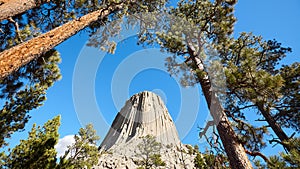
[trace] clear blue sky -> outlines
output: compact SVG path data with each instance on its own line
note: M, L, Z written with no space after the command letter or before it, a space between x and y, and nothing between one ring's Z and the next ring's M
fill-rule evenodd
M62 62L60 66L63 78L48 90L47 99L44 106L36 110L31 112L32 117L26 127L26 132L14 134L10 144L12 146L18 143L19 139L27 137L27 133L34 123L41 125L51 118L59 114L62 116L60 131L61 137L76 133L82 125L79 123L85 123L90 120L95 123L96 128L101 138L104 138L107 130L107 125L110 124L122 105L130 95L140 91L147 90L153 91L161 95L167 103L167 106L176 124L183 143L204 145L198 138L198 131L197 126L203 126L208 116L206 104L201 96L193 104L186 100L182 108L181 103L185 101L180 97L181 92L192 94L188 92L199 90L197 88L186 91L180 87L177 81L168 75L160 66L154 67L147 65L145 70L139 69L136 75L129 77L121 70L134 69L130 63L130 57L135 59L139 56L143 56L147 55L147 51L140 47L133 47L135 43L135 38L129 38L121 43L119 45L115 55L106 55L97 69L86 76L94 77L94 81L95 87L92 86L80 91L83 98L90 96L90 92L94 91L98 112L94 112L95 109L86 106L80 107L81 113L76 113L73 101L72 88L74 69L78 65L76 62L80 53L83 50L82 54L88 59L92 59L90 67L86 68L87 70L95 66L93 62L94 52L84 50L83 49L88 38L84 32L69 39L57 47L62 57ZM299 20L300 16L300 1L296 0L278 1L280 0L244 0L240 0L236 7L235 14L238 20L235 27L235 36L244 31L248 32L252 32L256 35L261 35L266 39L276 39L284 45L290 47L294 50L283 62L287 64L300 60L300 44L298 41L300 38L300 24ZM187 111L187 107L194 104L200 105L199 110L193 113L186 114L182 114L182 110ZM280 149L269 149L268 154L277 154ZM113 76L125 78L126 84L113 78ZM118 88L125 88L127 91L118 91ZM85 99L87 106L91 98ZM104 125L100 118L107 123ZM82 114L82 109L87 112ZM156 51L150 51L152 55ZM119 94L120 98L114 97ZM189 117L193 122L188 121Z

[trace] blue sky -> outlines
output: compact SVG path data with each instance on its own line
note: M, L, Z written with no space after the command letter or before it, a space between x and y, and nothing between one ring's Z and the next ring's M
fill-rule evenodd
M60 131L61 138L68 135L76 134L80 127L89 121L93 122L102 140L110 124L122 105L133 94L145 90L153 91L161 95L165 101L172 117L176 123L180 135L183 143L205 145L202 141L198 139L198 131L197 126L203 126L208 117L208 112L205 101L202 97L196 97L202 94L193 92L200 90L197 86L192 89L183 89L174 78L170 76L161 66L156 66L146 65L147 69L138 69L136 73L129 77L123 70L134 68L130 63L130 58L136 59L143 56L157 52L155 49L147 50L140 47L135 47L135 38L131 37L120 43L116 52L114 55L105 55L101 62L97 57L98 51L94 49L87 49L85 44L89 37L85 33L81 33L66 41L57 47L62 57L62 62L60 66L63 78L48 90L47 99L43 107L31 112L32 117L26 127L26 132L14 134L10 142L12 146L18 143L20 138L27 138L27 133L34 123L41 125L58 114L62 116ZM300 22L298 21L300 17L300 1L296 0L288 0L284 2L277 0L257 0L245 1L239 1L236 7L235 14L238 20L235 26L235 37L241 32L252 32L256 35L261 35L266 39L276 39L285 46L290 47L294 50L282 63L289 64L295 61L300 61L300 44L298 41L300 38ZM86 70L93 69L95 72L88 73L86 78L90 78L92 86L78 86L87 88L80 88L74 100L74 83L73 79L74 73L78 67L78 59L83 56L86 57L88 67L80 68ZM84 106L73 105L76 99L85 101ZM280 149L267 149L267 154L277 154ZM186 101L185 97L181 98L182 92L188 96L193 96L193 99ZM191 105L197 105L195 110L185 113ZM124 78L126 80L121 81L114 77ZM89 106L90 102L95 102L94 106ZM118 91L121 87L127 90ZM86 84L83 80L81 84ZM116 97L119 93L120 98Z

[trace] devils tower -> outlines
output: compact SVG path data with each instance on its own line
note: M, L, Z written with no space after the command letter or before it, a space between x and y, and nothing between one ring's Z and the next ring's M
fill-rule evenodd
M162 168L193 168L193 163L194 155L188 153L187 145L182 144L180 140L174 123L164 103L160 97L154 93L146 91L133 95L130 99L126 101L125 105L116 116L111 126L111 127L99 148L102 154L99 161L99 165L94 168L109 168L116 169L137 168L138 166L136 162L140 158L135 155L139 152L138 148L141 143L143 138L150 135L154 137L157 142L161 144L161 148L159 154L161 155L161 159L165 162L165 166Z

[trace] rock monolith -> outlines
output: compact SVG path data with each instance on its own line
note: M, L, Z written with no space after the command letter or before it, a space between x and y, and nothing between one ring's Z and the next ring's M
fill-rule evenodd
M130 99L126 101L125 105L116 116L111 126L111 127L99 148L102 154L100 158L98 166L93 167L96 168L110 168L115 169L138 168L138 161L140 161L138 145L142 143L142 138L144 138L148 135L152 136L161 144L161 148L159 152L161 159L167 164L162 168L174 168L178 169L185 168L194 168L193 162L195 154L189 152L190 145L185 145L181 143L174 123L164 103L160 97L154 93L147 91L146 91L133 95Z

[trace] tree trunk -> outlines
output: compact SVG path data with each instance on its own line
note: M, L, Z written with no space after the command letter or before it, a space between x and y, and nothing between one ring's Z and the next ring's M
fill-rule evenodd
M217 96L212 87L212 85L207 73L205 72L206 75L202 76L197 75L200 84L205 98L211 115L213 118L214 122L217 126L217 130L220 136L223 145L230 163L231 168L236 169L252 169L252 166L245 152L244 148L238 140L237 136L234 131ZM204 65L201 60L194 55L194 52L190 47L188 51L192 61L197 67L199 70L204 71Z
M277 124L275 120L271 115L269 111L265 109L263 103L257 103L258 108L259 110L262 114L266 121L278 137L280 140L283 146L289 151L291 150L291 147L284 143L285 142L289 140L289 138L279 125Z
M108 9L101 9L90 13L78 19L69 22L48 32L41 35L21 44L0 53L0 79L5 77L22 66L28 63L32 60L39 57L44 53L48 51L69 38L92 23L100 19L109 15L112 11L120 9L122 7L122 3L118 5L116 5L106 8Z
M39 6L44 3L50 2L50 0L10 0L4 3L5 4L0 5L0 21L7 19L10 17L14 16L18 14L20 14L28 10Z

